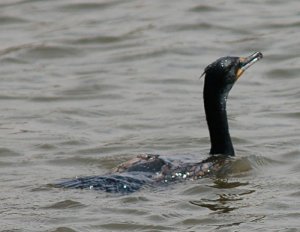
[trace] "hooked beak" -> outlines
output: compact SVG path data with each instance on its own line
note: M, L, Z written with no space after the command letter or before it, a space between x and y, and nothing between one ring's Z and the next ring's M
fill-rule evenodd
M237 79L243 74L245 70L261 59L263 58L263 56L261 52L255 52L255 53L249 56L250 57L242 58L244 57L239 58L240 63L240 67L237 71Z

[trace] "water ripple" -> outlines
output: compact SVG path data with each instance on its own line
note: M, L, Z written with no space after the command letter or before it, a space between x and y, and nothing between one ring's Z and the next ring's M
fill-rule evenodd
M126 1L122 1L110 0L112 1L96 2L77 3L66 4L59 7L59 9L64 11L79 12L95 10L96 11L103 10L107 8L112 7L123 3Z
M25 23L28 21L24 19L19 17L5 16L1 16L0 19L0 26L8 25L13 24L20 24Z
M65 201L58 202L51 205L45 207L45 209L63 209L76 208L74 209L78 208L82 208L86 206L84 205L79 202L71 200L63 200Z

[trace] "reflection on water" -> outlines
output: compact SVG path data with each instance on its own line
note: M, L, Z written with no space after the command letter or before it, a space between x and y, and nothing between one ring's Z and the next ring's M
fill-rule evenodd
M200 201L191 201L191 205L192 204L199 206L204 207L212 211L220 212L221 213L226 213L235 210L236 208L231 205L226 204L226 201L232 201L232 199L230 199L223 197L220 196L220 198L215 200L203 199ZM235 200L237 200L236 198Z
M237 201L241 201L245 199L242 196L250 194L256 191L254 190L247 190L243 189L242 192L240 189L238 193L232 194L218 194L216 199L203 199L194 201L190 201L191 204L206 208L212 211L214 211L220 213L226 213L242 207L244 206L237 204L240 202L234 203ZM225 180L217 179L211 187L217 188L220 189L227 189L236 188L240 186L246 186L249 184L247 183L235 182L231 182L227 180Z
M215 181L214 180L214 184L210 186L212 187L221 189L224 188L228 189L233 188L240 187L238 186L243 186L249 184L246 182L247 183L237 182L229 182L228 180L218 179Z
M233 1L229 2L213 1L168 1L104 0L100 1L84 0L69 1L3 0L0 4L0 80L0 115L1 217L0 222L2 231L201 231L296 231L299 227L299 117L300 113L299 68L299 2L295 0L279 1ZM227 55L245 56L255 51L263 51L264 59L240 79L230 94L227 107L230 127L237 156L214 177L155 188L145 188L129 196L117 196L90 190L65 190L46 185L60 179L81 176L101 175L122 162L142 153L153 153L176 159L204 160L209 149L209 142L202 100L203 80L198 80L205 66L219 57Z

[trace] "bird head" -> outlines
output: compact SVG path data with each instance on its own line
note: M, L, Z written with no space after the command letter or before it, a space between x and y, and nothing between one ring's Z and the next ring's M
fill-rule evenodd
M262 53L256 52L248 57L223 57L218 59L214 62L206 67L205 72L201 75L205 75L205 82L216 90L222 93L228 93L234 84L244 72L248 68L259 60L263 57Z

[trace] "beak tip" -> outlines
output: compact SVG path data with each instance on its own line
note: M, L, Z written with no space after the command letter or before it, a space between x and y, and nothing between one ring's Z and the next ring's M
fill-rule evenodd
M264 57L262 53L260 52L257 52L253 54L256 54L257 58L262 59Z

